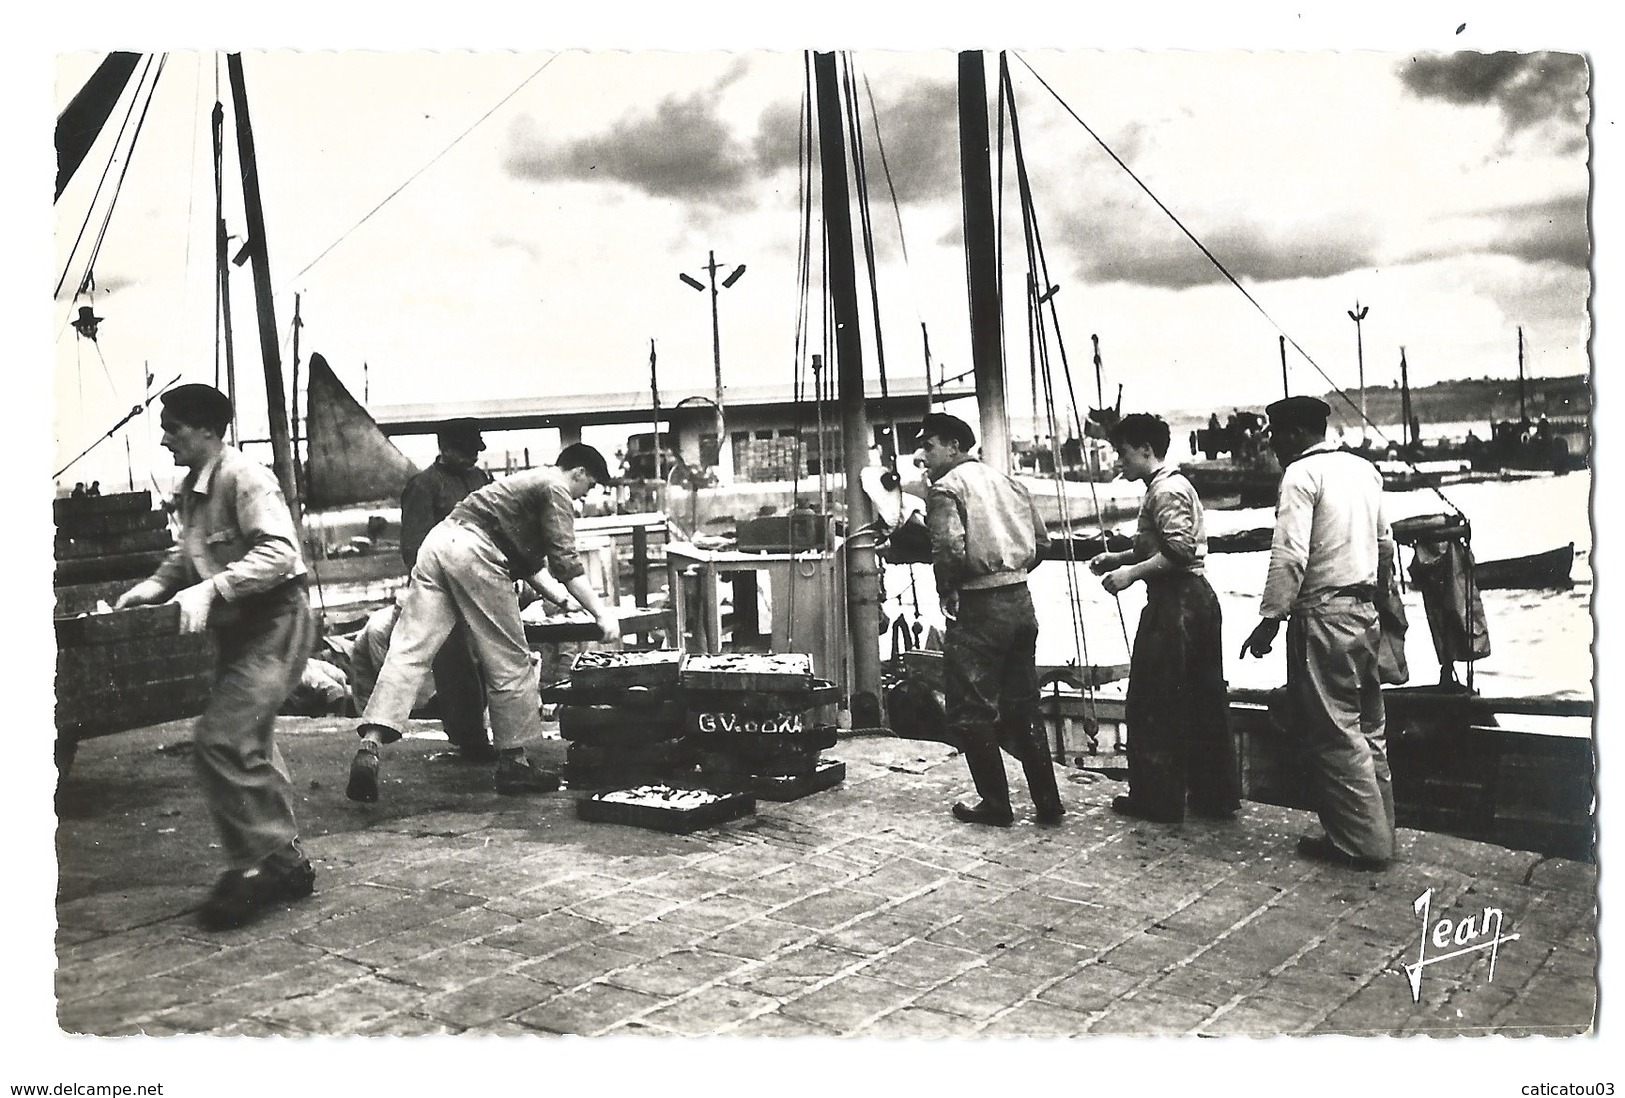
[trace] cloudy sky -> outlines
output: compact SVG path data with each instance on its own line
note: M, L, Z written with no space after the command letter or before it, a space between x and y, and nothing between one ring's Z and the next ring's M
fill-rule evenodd
M1277 334L1288 335L1293 391L1358 386L1353 305L1370 307L1363 328L1367 384L1395 383L1403 345L1416 385L1453 377L1515 374L1517 326L1525 328L1532 375L1587 371L1589 67L1575 52L1242 51L1016 51L1009 63L1036 221L1060 319L1053 369L1063 344L1080 392L1093 394L1090 336L1099 335L1108 399L1121 383L1126 407L1165 411L1266 401L1280 392ZM663 392L709 388L712 376L709 301L677 278L703 275L707 257L749 270L719 301L724 382L792 384L800 316L811 316L804 342L821 349L821 261L804 296L797 283L806 157L804 55L782 52L278 52L245 56L283 358L289 359L295 293L301 301L301 355L318 352L372 405L647 389L650 340L655 341ZM55 318L58 468L140 401L144 379L215 380L210 108L227 77L220 54L168 54L129 167L94 263L94 296L76 295L107 201L92 201L112 141L105 137L56 206ZM970 366L960 198L955 57L951 51L858 51L848 55L865 147L887 376L919 375L924 324L935 363L955 373ZM231 276L246 417L262 417L249 267ZM143 417L61 479L124 478L126 437L139 476L155 428ZM1005 295L1011 409L1031 409L1026 311L1018 292ZM1005 137L1005 279L1015 289L1026 281L1013 143ZM56 60L58 108L80 87L100 55L70 51ZM227 231L244 235L227 107ZM66 323L87 302L104 321L93 345ZM1248 290L1237 290L1146 189ZM877 337L865 319L866 371L877 373Z

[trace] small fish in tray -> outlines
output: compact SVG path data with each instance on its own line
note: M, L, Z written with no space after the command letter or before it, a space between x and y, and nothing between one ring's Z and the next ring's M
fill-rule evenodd
M680 682L684 688L696 690L810 692L814 684L812 657L804 653L720 653L691 655L681 671Z
M687 653L674 650L653 650L649 651L590 651L577 654L572 664L570 679L573 688L592 690L605 688L654 687L676 685Z
M746 793L722 793L701 789L684 789L662 784L651 784L628 789L607 791L577 801L577 817L587 821L625 824L673 833L683 833L747 816L755 812L756 798Z

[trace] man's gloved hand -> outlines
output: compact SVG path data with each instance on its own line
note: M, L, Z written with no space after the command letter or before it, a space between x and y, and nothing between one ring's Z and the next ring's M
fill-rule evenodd
M180 630L181 634L190 634L200 632L206 627L210 609L218 592L212 581L207 580L183 589L171 599L180 606L181 613Z

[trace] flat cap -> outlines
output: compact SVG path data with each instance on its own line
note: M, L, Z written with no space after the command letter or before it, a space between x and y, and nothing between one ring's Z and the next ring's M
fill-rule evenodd
M1310 396L1292 396L1271 403L1265 408L1271 427L1280 428L1299 427L1324 428L1330 415L1330 406L1318 398Z
M944 439L956 441L962 453L967 452L976 445L976 437L969 424L958 417L945 413L929 413L924 417L921 427L921 438L933 435Z
M479 421L471 418L457 418L443 421L437 429L436 434L438 440L468 447L478 452L486 449Z
M614 486L619 482L611 476L602 453L593 446L582 443L573 443L561 450L555 461L556 466L563 469L580 468L589 473L599 486Z

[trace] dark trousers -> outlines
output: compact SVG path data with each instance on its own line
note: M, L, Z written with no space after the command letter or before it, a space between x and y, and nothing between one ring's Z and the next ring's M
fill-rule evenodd
M486 692L471 646L467 629L460 621L452 630L433 661L436 706L446 738L458 747L485 746L491 742L485 724Z
M298 684L317 634L302 584L288 584L284 590L257 604L237 607L219 605L210 620L219 653L209 703L193 727L194 767L230 869L245 869L297 845L298 832L293 809L294 793L289 773L274 740L275 717L280 706Z
M1227 687L1224 679L1220 604L1204 576L1182 573L1155 578L1147 583L1147 603L1142 613L1132 651L1126 710L1130 797L1145 815L1168 820L1183 819L1188 794L1191 806L1202 814L1219 815L1240 807L1239 774L1235 746L1227 721Z
M958 618L949 622L944 642L944 679L948 727L964 755L980 798L994 804L1009 804L1009 787L1000 750L1001 745L1021 762L1036 806L1059 806L1059 796L1048 747L1037 723L1039 692L1035 655L1038 624L1028 587L1023 583L989 589L961 591Z

